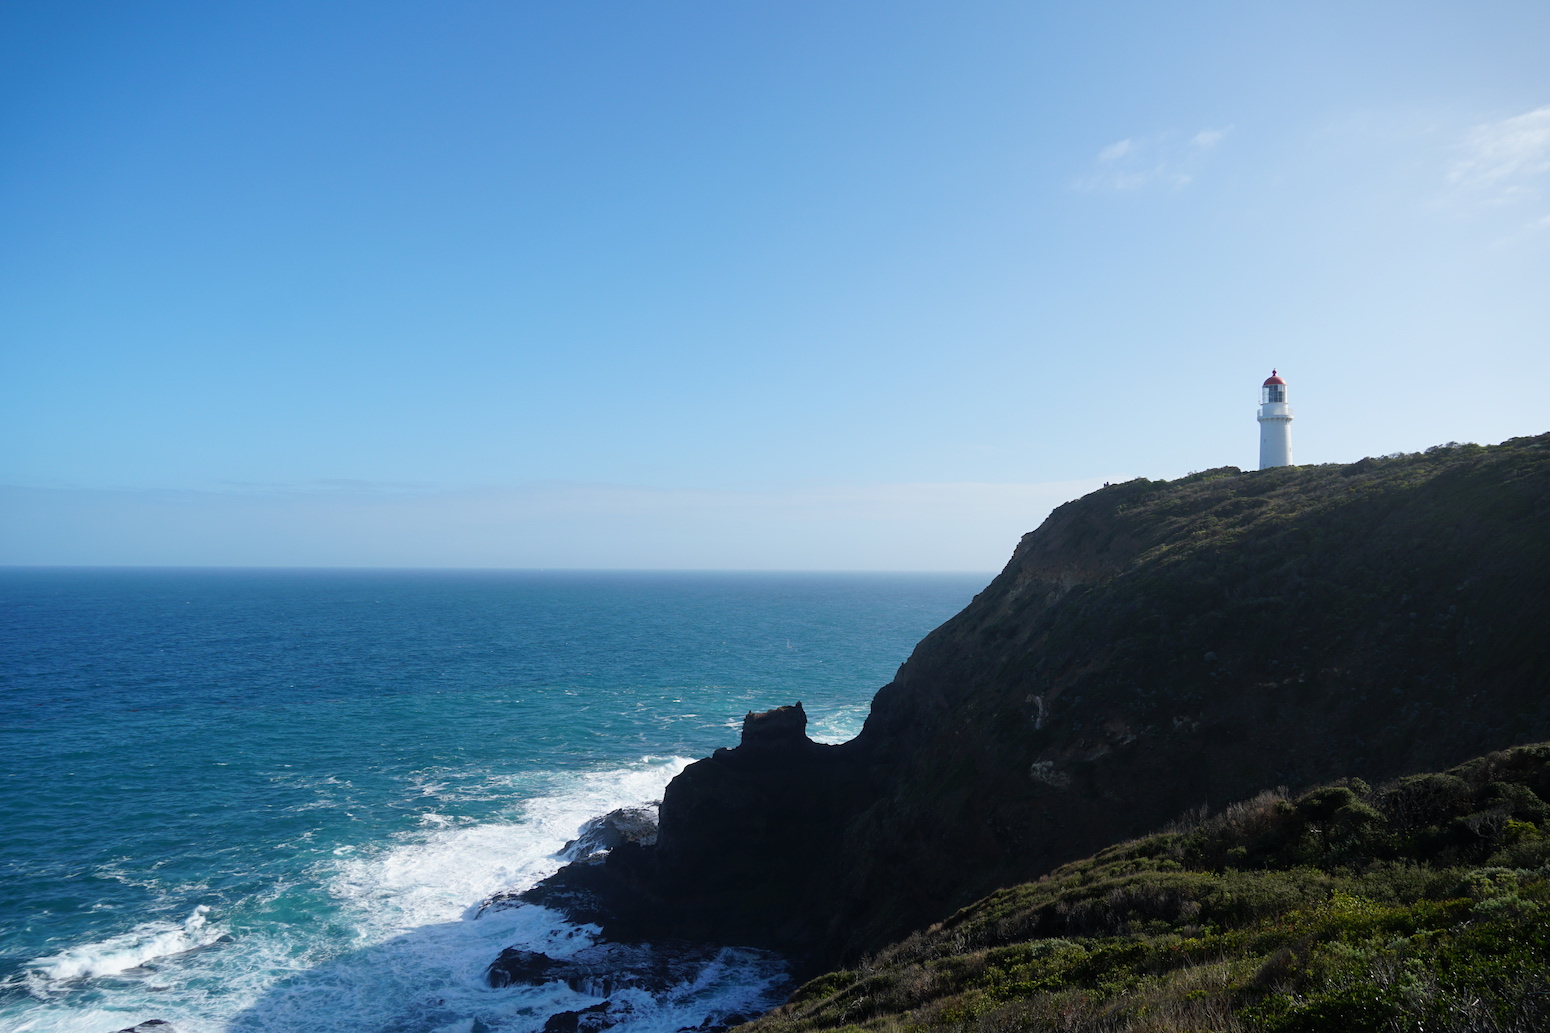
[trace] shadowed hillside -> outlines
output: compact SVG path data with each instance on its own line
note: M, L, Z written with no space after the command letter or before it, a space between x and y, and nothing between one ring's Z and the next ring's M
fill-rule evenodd
M1062 506L1021 542L1005 570L960 614L927 637L876 698L861 736L838 748L809 743L797 710L750 717L743 745L692 765L667 789L658 845L619 848L602 864L569 868L532 896L604 919L619 935L676 935L777 948L813 972L873 952L991 892L1160 826L1192 808L1347 776L1378 782L1550 735L1550 435L1487 446L1456 446L1350 464L1244 472L1224 467L1170 482L1130 481Z
M806 1033L843 1028L885 1031L923 1029L1109 1031L1423 1031L1540 1030L1550 1024L1550 842L1544 836L1550 795L1550 743L1498 752L1442 774L1415 774L1377 789L1355 778L1292 798L1269 791L1209 819L1113 847L1033 882L997 892L851 969L831 972L798 989L788 1004L743 1028L751 1033Z

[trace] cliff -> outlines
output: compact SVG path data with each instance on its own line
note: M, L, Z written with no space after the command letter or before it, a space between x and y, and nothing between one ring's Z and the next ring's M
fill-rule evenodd
M1455 446L1349 464L1256 471L1213 469L1172 482L1128 481L1062 506L1020 543L1005 570L961 613L928 636L876 697L862 734L838 748L807 741L800 707L749 716L741 745L690 766L666 791L656 845L624 844L600 863L572 865L529 896L598 920L620 937L670 935L774 947L813 972L877 950L987 894L1158 827L1191 809L1249 797L1271 786L1305 786L1349 775L1376 782L1410 772L1438 769L1510 744L1550 737L1550 434L1489 447Z

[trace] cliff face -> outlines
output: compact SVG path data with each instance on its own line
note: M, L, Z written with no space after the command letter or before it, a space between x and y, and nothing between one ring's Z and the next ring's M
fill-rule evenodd
M927 637L876 698L861 736L839 748L808 743L796 711L750 716L741 746L691 766L666 791L657 846L615 849L604 864L567 870L535 896L553 903L598 902L618 931L703 937L785 949L814 970L872 951L993 891L1160 826L1199 804L1219 805L1279 785L1298 787L1348 775L1373 781L1449 765L1515 743L1550 737L1550 434L1487 448L1463 446L1353 464L1243 473L1228 467L1169 482L1128 481L1069 503L1023 539L1004 571L964 611Z
M874 799L865 750L856 741L838 746L814 743L805 736L807 717L800 703L745 717L740 745L690 765L672 781L663 797L654 845L623 842L599 861L571 865L521 898L565 910L576 920L601 924L612 939L656 941L673 938L768 947L805 959L828 955L826 923L815 920L813 906L832 896L836 860L848 825Z

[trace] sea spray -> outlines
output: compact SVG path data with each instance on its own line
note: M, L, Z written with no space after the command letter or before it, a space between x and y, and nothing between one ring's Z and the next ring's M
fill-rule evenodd
M184 953L214 943L224 935L206 920L210 907L201 904L181 923L150 922L141 924L129 932L102 941L73 948L52 956L33 960L28 966L28 970L46 983L59 983L82 979L148 971L144 967L149 961Z
M475 1022L492 1032L536 1029L552 1013L597 1005L600 997L559 983L540 987L491 988L485 971L504 948L515 946L561 959L596 943L597 928L573 925L551 910L527 905L480 912L479 904L493 893L523 889L560 867L559 850L588 818L618 807L650 803L687 762L686 758L647 758L627 768L565 776L565 790L525 801L518 820L402 833L391 844L339 848L337 859L313 866L314 890L336 901L328 919L309 922L274 906L299 889L275 887L267 899L249 901L229 929L202 904L181 924L146 923L125 934L35 960L27 966L35 1008L16 1029L32 1031L119 1028L147 1018L163 1018L185 1033L239 1030L314 1033L445 1028ZM770 1006L785 972L778 960L756 951L722 950L683 984L655 993L627 988L617 995L621 1030L668 1031ZM83 991L101 1007L81 1011Z

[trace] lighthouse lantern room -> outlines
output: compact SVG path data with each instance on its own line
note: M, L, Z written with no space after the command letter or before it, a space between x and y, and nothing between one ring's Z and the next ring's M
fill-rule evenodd
M1261 402L1257 417L1260 427L1260 469L1292 465L1290 426L1293 416L1287 401L1287 384L1274 369L1262 387Z

